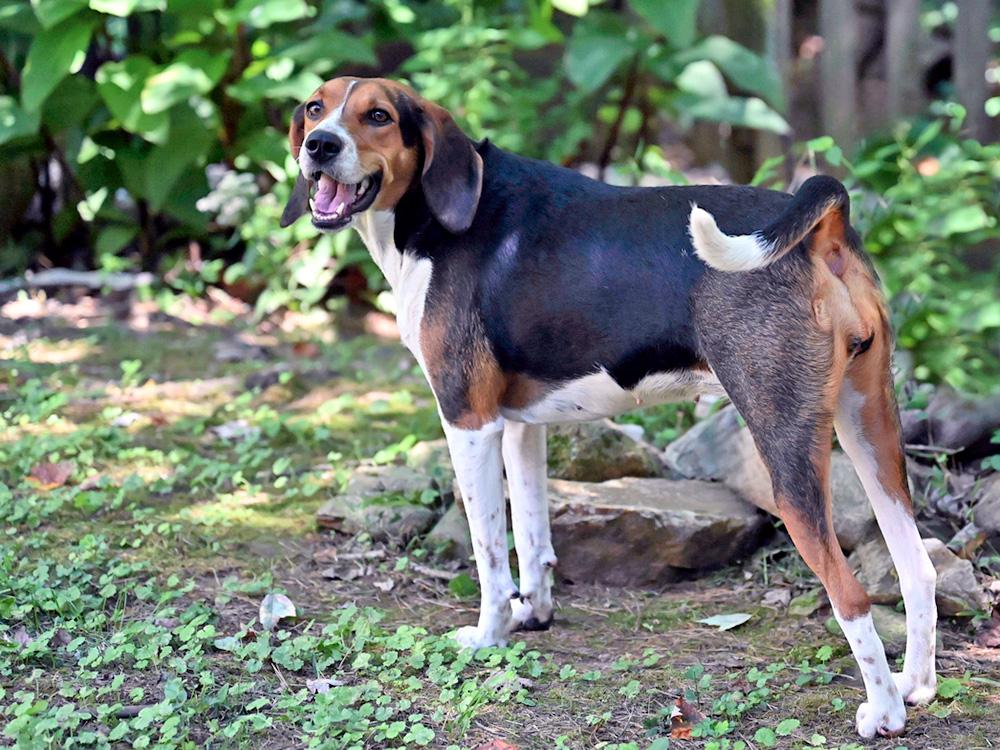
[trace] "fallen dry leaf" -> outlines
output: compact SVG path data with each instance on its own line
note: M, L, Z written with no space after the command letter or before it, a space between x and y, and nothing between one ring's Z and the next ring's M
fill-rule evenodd
M670 735L671 739L690 739L693 727L705 719L704 715L698 709L680 696L676 701L671 714L671 728Z
M475 747L475 750L519 750L518 747L502 740L493 740Z
M27 479L35 484L43 491L48 491L65 485L75 469L75 464L71 461L61 461L56 463L48 462L42 462L34 467Z
M292 601L285 594L267 594L262 601L259 610L259 621L264 629L270 631L283 619L296 616L296 610Z
M328 693L331 687L344 685L344 681L330 678L319 678L306 680L306 687L311 693L318 694L323 694Z
M386 593L390 591L394 588L395 583L393 579L385 579L387 580L373 582L373 586L379 590Z
M314 358L318 356L320 352L318 345L310 341L298 341L293 344L292 350L297 357L308 358Z
M33 640L28 633L24 626L20 626L13 632L12 641L20 646L25 647L31 644Z

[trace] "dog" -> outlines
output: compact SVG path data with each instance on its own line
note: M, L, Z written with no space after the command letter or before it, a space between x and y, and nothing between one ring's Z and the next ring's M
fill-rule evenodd
M855 715L861 737L900 734L906 719L904 703L925 704L935 697L935 571L914 523L891 373L893 337L876 273L851 223L845 187L832 177L812 176L794 195L743 186L617 187L468 138L445 109L392 80L343 77L328 81L294 111L288 140L301 169L280 223L285 227L307 213L320 231L356 228L395 294L401 340L415 356L434 393L468 518L482 594L478 625L459 628L455 638L465 647L503 645L513 630L547 629L553 620L552 569L555 564L546 501L546 424L611 417L635 407L716 394L727 396L743 416L770 474L779 515L802 557L822 582L861 672L867 696ZM908 621L903 672L892 673L872 621L869 597L850 570L832 529L830 479L831 434L834 430L862 480L898 572ZM507 550L503 474L508 482L520 581L515 587Z

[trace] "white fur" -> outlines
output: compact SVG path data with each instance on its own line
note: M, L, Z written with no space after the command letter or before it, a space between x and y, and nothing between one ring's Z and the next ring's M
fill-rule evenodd
M392 289L395 303L395 311L401 339L417 360L426 376L425 362L420 346L420 332L425 302L432 275L432 262L428 259L400 252L393 242L394 216L393 211L382 211L368 210L357 216L356 227L375 263L379 267Z
M711 213L693 204L689 220L689 229L693 245L697 255L708 265L718 270L730 272L749 271L764 267L773 259L771 245L763 240L759 234L726 236L718 227Z
M906 718L905 706L890 672L882 644L875 630L870 612L853 619L846 619L834 607L834 614L842 629L858 664L867 693L867 701L859 706L856 716L856 729L863 738L873 738L876 734L895 735L902 731Z
M509 419L536 424L584 421L618 415L636 408L670 402L690 400L701 394L710 393L725 394L712 372L686 371L656 373L643 378L632 390L624 390L603 367L596 372L569 382L538 401L523 408L502 410L503 415Z
M865 396L852 389L848 381L842 387L835 423L838 439L850 458L871 502L899 578L907 619L907 639L903 671L894 677L904 699L911 704L923 704L931 701L936 693L935 652L936 640L935 636L937 615L935 599L936 573L913 518L901 503L903 498L890 496L878 479L878 466L873 447L864 433L861 412Z
M478 625L459 628L455 637L462 646L473 648L506 644L512 621L511 601L517 592L510 570L507 546L506 519L502 479L501 443L504 424L502 419L498 419L476 430L463 430L444 422L444 429L469 525L481 590L481 603Z
M503 429L502 450L510 497L512 522L519 569L519 598L512 600L514 623L521 626L532 618L543 624L552 618L552 570L556 563L556 557L552 547L546 491L546 429L544 425L531 425L508 421Z

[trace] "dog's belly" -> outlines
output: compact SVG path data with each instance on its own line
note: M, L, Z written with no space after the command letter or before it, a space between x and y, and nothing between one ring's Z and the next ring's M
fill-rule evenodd
M503 406L500 411L506 419L536 424L584 421L613 416L638 408L665 403L691 400L705 394L726 395L713 372L706 370L687 370L656 373L646 376L631 390L624 389L603 369L595 373L560 385L532 403L519 407Z

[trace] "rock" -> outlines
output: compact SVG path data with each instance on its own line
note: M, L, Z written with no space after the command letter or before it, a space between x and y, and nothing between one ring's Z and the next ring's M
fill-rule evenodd
M858 546L849 557L848 562L855 571L859 581L867 592L873 603L895 605L900 599L900 591L898 579L888 550L881 536L877 536Z
M753 550L769 525L765 517L746 504L731 490L720 484L689 480L625 478L595 484L550 479L549 491L552 514L553 543L559 561L558 574L575 582L593 582L611 585L656 585L673 580L684 571L719 567Z
M777 515L769 474L757 451L749 430L740 424L735 407L729 406L696 425L666 449L664 459L669 468L687 478L720 481L735 490L748 501L773 515ZM834 451L831 461L831 478L835 532L842 547L849 552L873 533L876 526L874 514L865 492L849 458L841 452Z
M982 484L973 513L974 524L989 535L1000 534L1000 474L993 474Z
M843 549L849 551L854 549L865 540L876 534L877 524L872 506L850 459L847 455L839 451L834 451L831 457L831 468L830 473L832 493L834 527L839 543Z
M406 456L406 465L411 468L432 479L439 490L446 496L450 496L455 480L455 476L446 439L441 438L436 440L419 442L409 449Z
M937 589L936 598L939 614L945 616L967 615L976 611L988 609L989 600L983 588L976 578L973 565L969 560L962 559L949 550L944 543L936 539L925 539L924 543L937 572Z
M729 405L697 424L666 448L663 457L667 467L685 478L710 481L721 481L737 491L748 501L773 515L777 515L769 474L757 451L749 430L741 424L736 409Z
M428 530L437 516L432 509L418 500L424 490L433 489L432 481L428 476L407 467L390 465L385 466L361 466L355 472L343 493L326 502L317 512L317 522L319 526L348 534L367 532L374 540L403 542Z
M550 426L548 430L548 476L577 481L597 482L629 476L636 477L665 477L668 473L656 448L635 437L635 431L606 420Z
M962 458L968 460L998 452L997 445L989 443L994 431L1000 427L1000 394L990 397L974 397L965 395L947 387L942 387L937 390L927 406L928 424L928 434L932 437L935 446L961 451Z
M967 615L988 608L989 599L976 578L972 563L955 555L938 539L928 538L923 541L937 573L936 600L939 616ZM857 547L849 559L851 566L857 570L859 580L866 589L874 603L896 604L901 598L897 576L888 551L881 537L877 537Z
M445 558L466 561L473 557L473 551L470 532L463 508L457 499L446 511L428 533L425 539L425 545L430 549L436 551Z

